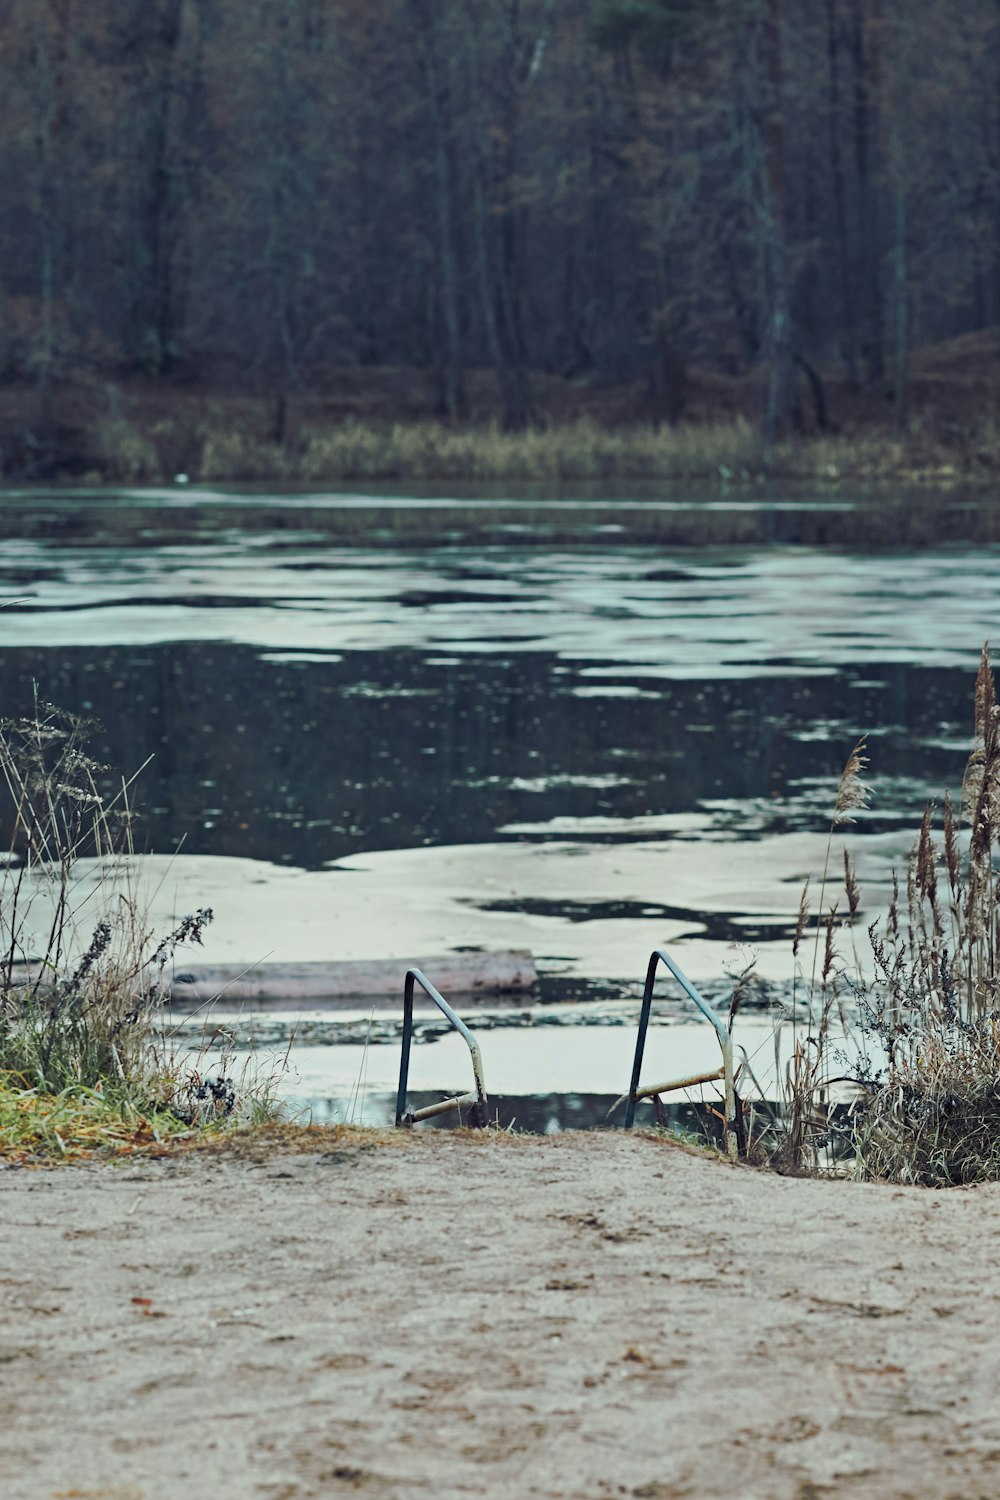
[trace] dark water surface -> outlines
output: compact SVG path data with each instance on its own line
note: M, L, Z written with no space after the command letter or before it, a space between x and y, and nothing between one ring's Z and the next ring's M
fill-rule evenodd
M516 839L652 837L660 815L688 811L751 839L784 829L826 826L832 784L854 739L869 732L878 795L866 827L878 829L908 817L959 776L971 724L971 688L979 646L997 628L998 549L981 541L873 549L739 540L747 521L793 537L864 511L860 502L650 501L440 501L415 498L225 496L163 491L132 495L8 495L0 515L0 629L3 709L9 715L29 712L36 683L42 697L100 720L97 752L118 770L153 759L141 778L142 842L152 850L237 855L314 868L357 851ZM875 507L868 531L907 533L901 518L928 505ZM960 504L943 504L939 532L962 532ZM680 516L697 545L662 539Z
M489 1103L490 1122L501 1129L551 1135L565 1130L621 1128L624 1112L617 1095L582 1092L556 1093L493 1096ZM371 1091L360 1097L352 1093L293 1101L301 1121L321 1125L345 1122L384 1127L395 1122L396 1094ZM721 1146L723 1133L706 1106L663 1100L663 1122L669 1129L717 1139ZM420 1123L418 1129L449 1129L469 1122L453 1114L442 1114ZM411 1109L417 1110L436 1103L442 1095L434 1091L414 1091L407 1100ZM651 1106L643 1100L636 1115L637 1126L651 1128L657 1123Z
M0 511L0 701L7 716L30 713L36 696L99 721L94 750L117 771L141 766L139 848L241 857L314 870L345 856L428 845L569 844L595 862L604 846L673 837L682 814L689 839L706 835L720 852L694 893L674 884L645 903L560 893L500 898L488 880L467 896L484 914L517 911L554 933L617 920L646 932L680 923L719 945L783 940L797 905L797 889L767 917L737 910L724 853L728 840L751 841L765 864L771 835L827 829L835 781L856 738L869 734L875 798L856 835L915 828L925 799L957 785L968 749L976 658L998 623L998 509L984 501L850 498L667 497L650 488L615 501L598 496L281 496L178 492L7 495ZM488 1037L487 1082L502 1124L543 1130L601 1123L629 1076L631 1032L577 1032L537 1029ZM398 1046L299 1048L288 1099L317 1118L389 1119ZM418 1050L417 1076L449 1092L467 1087L468 1061L452 1034ZM692 1065L715 1065L712 1034L683 1025L671 1033L664 1076L684 1075L677 1049L693 1046ZM552 962L543 999L581 998L581 980L563 981Z

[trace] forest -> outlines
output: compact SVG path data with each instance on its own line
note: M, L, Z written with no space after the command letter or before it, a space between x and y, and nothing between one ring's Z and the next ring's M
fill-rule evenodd
M0 125L0 433L5 471L33 478L72 467L73 420L124 424L133 407L148 427L186 392L237 392L262 401L271 440L285 442L297 402L350 387L353 406L391 420L426 415L454 425L486 417L511 433L551 421L554 391L603 394L612 420L663 424L748 413L766 448L790 432L835 430L845 411L875 412L888 433L906 436L920 407L919 355L958 340L950 371L1000 319L1000 9L994 0L115 0L14 0L0 16L5 108ZM995 336L970 388L929 418L960 429L966 406L994 421Z

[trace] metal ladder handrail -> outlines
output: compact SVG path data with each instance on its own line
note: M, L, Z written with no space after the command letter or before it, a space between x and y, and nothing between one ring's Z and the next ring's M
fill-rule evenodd
M436 988L419 969L413 968L406 972L404 987L404 1014L400 1070L395 1122L397 1126L406 1126L451 1110L469 1107L472 1123L483 1128L487 1123L487 1097L484 1084L482 1062L479 1046L473 1034ZM476 1091L445 1100L409 1113L406 1108L410 1052L412 1040L414 988L418 983L429 998L439 1008L451 1025L465 1040L471 1055Z
M736 1101L732 1037L727 1027L691 983L666 950L657 948L650 956L643 995L630 1088L628 1093L624 1129L633 1128L637 1100L723 1078L725 1095L725 1135L727 1154L735 1159L739 1153L736 1125ZM722 1068L713 1073L708 1073L670 1083L639 1089L639 1083L657 968L661 962L666 966L690 999L715 1029L722 1053Z

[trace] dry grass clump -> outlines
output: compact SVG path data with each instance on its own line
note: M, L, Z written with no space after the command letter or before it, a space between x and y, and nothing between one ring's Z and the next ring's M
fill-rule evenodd
M151 437L121 415L105 417L98 421L93 432L94 450L93 456L101 474L110 480L130 483L154 480L161 476L163 467L158 449Z
M341 479L570 481L577 480L665 479L735 483L750 481L761 473L761 444L756 427L742 416L710 423L606 428L588 417L514 434L495 424L460 429L434 421L398 423L381 428L353 419L328 428L304 427L299 455L275 448L270 457L256 445L242 449L237 463L245 472L250 462L270 462L288 478L293 468L304 482ZM948 456L913 450L895 440L876 435L863 439L852 437L797 438L779 445L769 466L774 477L834 480L842 478L925 477L947 482L958 474Z
M395 424L383 435L354 422L310 438L303 456L302 476L311 480L338 473L363 477L486 479L559 482L578 479L681 478L717 477L720 467L748 471L756 459L756 438L748 424L740 420L706 427L605 429L587 418L545 430L508 433L495 424L477 429L453 429L440 424Z
M841 895L825 904L826 872L815 923L813 967L806 985L806 1019L793 1022L792 1055L784 1070L785 1117L774 1159L784 1170L815 1171L831 1154L851 1154L861 1178L940 1186L996 1179L1000 1174L1000 891L995 863L1000 851L1000 716L988 648L984 646L976 682L974 740L961 791L967 834L961 834L950 799L945 797L939 834L935 834L933 809L928 805L907 864L904 893L897 875L887 916L869 928L866 964L853 946L850 963L843 960L837 944L858 911L861 893L846 849ZM858 746L845 769L838 794L835 824L862 802L864 758ZM796 940L797 950L809 918L804 891Z
M460 428L433 421L392 423L382 426L350 418L327 428L304 424L296 447L265 443L237 432L208 432L204 438L198 476L206 480L264 477L313 483L342 480L465 480L562 481L608 478L727 478L743 473L748 479L759 458L758 438L743 419L707 426L656 428L649 426L610 430L588 419L517 433L506 432L497 424Z
M854 1112L854 1138L866 1175L938 1185L986 1180L1000 1176L1000 895L995 860L1000 848L1000 717L988 648L984 646L976 682L974 743L963 780L962 803L969 830L964 858L951 802L945 798L940 836L935 838L932 809L928 806L907 867L905 904L897 888L881 934L874 926L869 932L877 978L861 1006L860 1025L886 1056L885 1069L862 1082L862 1093Z
M163 1146L166 1142L203 1134L192 1130L171 1110L138 1110L126 1090L71 1086L57 1093L25 1086L25 1079L10 1073L0 1076L0 1158L23 1166L51 1161L81 1161L129 1155Z
M39 1141L55 1141L64 1134L53 1121L73 1119L71 1133L114 1118L129 1133L169 1114L175 1127L238 1119L267 1112L273 1090L246 1076L233 1080L230 1057L210 1067L206 1059L176 1049L161 1016L165 971L179 944L198 942L213 913L205 908L182 918L170 932L158 936L149 926L133 881L130 781L106 798L98 787L102 769L86 752L86 722L41 703L32 717L0 724L0 774L10 796L10 843L0 871L0 1150L36 1131Z
M315 403L303 400L303 411L283 441L268 431L269 407L264 402L223 405L214 400L193 420L114 413L94 421L87 458L93 473L109 481L132 483L170 479L179 466L203 482L250 481L321 484L349 481L498 481L556 483L661 479L737 486L760 479L764 471L758 426L742 415L667 425L638 421L629 425L609 425L589 416L554 419L537 428L510 433L497 421L456 425L428 417L393 420L348 415L324 422ZM963 455L916 431L905 441L878 431L844 434L795 435L777 445L769 462L770 477L834 483L850 480L928 483L947 487L994 462L997 455L996 432L986 427Z
M204 430L196 472L201 480L270 479L311 484L344 481L509 481L561 483L588 480L670 479L729 484L750 481L761 472L761 449L756 428L743 417L713 423L609 428L587 418L522 432L507 432L497 423L462 428L431 420L378 424L351 417L328 427L304 422L295 444L282 445L231 427ZM877 436L861 441L841 437L790 441L777 447L770 470L775 477L833 480L854 477L877 479L889 475L946 480L957 472L947 464L926 462L923 467L898 443Z
M1000 1042L996 1022L963 1028L956 1018L911 1028L895 1049L888 1073L875 1081L862 1093L852 1124L852 1137L859 1174L862 1178L940 1187L1000 1179Z
M381 423L350 417L326 426L304 419L293 443L281 444L232 425L204 424L194 471L202 481L269 479L313 484L345 481L496 481L565 483L574 481L656 479L733 484L748 483L762 475L761 443L756 427L742 416L711 422L658 426L607 427L587 417L520 432L507 432L497 423L460 427L429 419ZM928 482L947 486L962 477L953 453L915 439L910 445L878 434L797 438L778 444L769 468L772 477L837 483L841 480Z
M196 461L195 476L202 481L275 480L293 482L299 477L300 468L297 456L279 444L268 442L230 426L204 431L200 443L200 458Z

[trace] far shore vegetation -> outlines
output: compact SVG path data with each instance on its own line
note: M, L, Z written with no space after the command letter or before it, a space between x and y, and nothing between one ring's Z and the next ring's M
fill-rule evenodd
M30 387L36 410L16 431L0 416L4 475L17 482L92 474L107 481L194 479L510 478L659 477L709 478L723 465L812 478L816 468L794 435L884 433L878 472L922 470L921 443L940 443L964 469L989 395L980 355L1000 325L1000 201L996 102L1000 33L996 0L831 0L812 5L776 0L526 0L479 4L153 0L117 7L27 0L0 10L5 129L0 132L0 405ZM489 435L493 420L505 431L571 427L571 454L535 463ZM723 430L676 453L667 434L643 454L638 430L661 422ZM483 435L473 452L409 430L433 412ZM72 417L67 382L89 384L106 431ZM189 449L170 406L185 385L204 430ZM574 426L585 418L636 435L606 449ZM940 348L956 350L951 396L933 385ZM256 416L244 425L223 393L254 393ZM352 418L377 432L370 447L336 431ZM378 413L365 393L388 382L395 388ZM319 421L302 407L331 395ZM758 448L732 420L738 414L760 438Z
M859 390L829 373L822 384L822 401L803 378L792 424L766 448L759 417L765 393L758 375L728 376L709 370L688 372L683 406L669 417L647 380L612 384L537 375L534 421L515 430L505 424L497 377L488 370L467 372L467 406L457 418L442 416L433 371L370 367L320 370L302 387L269 389L235 370L212 367L157 378L96 373L39 391L32 383L0 385L0 470L5 483L159 484L184 476L193 483L251 482L313 486L364 482L510 482L558 485L586 481L658 480L729 487L769 478L832 488L845 484L954 487L987 485L1000 467L1000 414L996 402L1000 336L986 332L915 354L910 415L901 429L890 392Z

